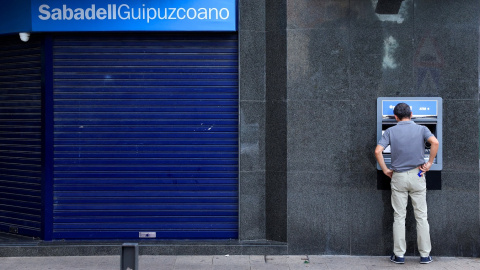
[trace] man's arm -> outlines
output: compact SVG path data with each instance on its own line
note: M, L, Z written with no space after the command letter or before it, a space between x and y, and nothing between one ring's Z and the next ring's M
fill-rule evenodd
M392 178L393 172L393 171L388 168L384 160L383 153L384 147L378 144L375 150L375 155L376 159L384 174L386 175L390 178Z
M439 147L439 143L435 136L432 136L428 138L427 142L430 143L431 147L430 148L430 154L429 161L421 166L420 167L419 169L423 171L422 174L423 176L423 173L429 171L433 163L438 151Z

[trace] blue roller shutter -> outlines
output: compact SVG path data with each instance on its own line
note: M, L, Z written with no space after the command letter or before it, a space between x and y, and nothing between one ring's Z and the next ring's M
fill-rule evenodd
M41 237L41 223L42 201L41 196L42 154L42 122L41 99L41 42L33 37L28 43L21 42L18 35L13 36L5 36L0 38L0 150L0 230L14 232L24 235Z
M139 238L139 232L155 232L158 239L226 239L238 237L238 51L236 34L150 34L141 35L126 34L122 35L57 36L53 40L54 66L54 212L53 235L54 239L116 239Z

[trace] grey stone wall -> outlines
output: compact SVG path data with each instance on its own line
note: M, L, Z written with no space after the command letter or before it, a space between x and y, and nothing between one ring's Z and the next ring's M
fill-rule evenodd
M265 36L265 0L251 1L242 1L238 5L240 18L239 23L239 84L240 92L239 96L240 108L239 112L240 128L239 148L240 152L239 187L239 240L248 240L266 239L265 222L265 176L266 172L265 165L265 122L266 106L265 99L266 95L265 82L266 78L265 69L266 58L265 53L266 49Z
M259 1L239 0L241 153L240 160L240 240L266 239L287 242L290 254L341 254L384 255L391 254L393 213L390 204L390 191L377 190L375 160L372 152L376 144L376 97L438 96L443 98L444 126L442 188L427 193L433 250L432 255L479 256L479 129L478 46L480 1L446 1L404 0L398 15L379 15L375 13L375 0L357 0L315 1L309 0ZM415 225L411 205L407 221L407 255L417 255Z

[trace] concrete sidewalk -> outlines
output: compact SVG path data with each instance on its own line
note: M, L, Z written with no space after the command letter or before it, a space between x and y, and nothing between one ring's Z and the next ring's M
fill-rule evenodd
M460 270L469 269L480 269L480 258L433 257L434 261L429 264L419 264L419 257L407 257L404 265L398 265L390 262L388 257L356 256L283 256L235 255L201 256L139 256L139 270L156 270L183 269L194 270L198 269L239 270L272 269L284 270L295 269L360 269L364 270L371 269L456 269ZM0 258L0 270L72 270L120 270L120 256L67 256L65 257L6 257Z

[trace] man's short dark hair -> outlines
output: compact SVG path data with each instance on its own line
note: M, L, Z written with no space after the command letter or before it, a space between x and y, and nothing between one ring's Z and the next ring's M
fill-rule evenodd
M409 105L405 103L400 103L396 105L394 109L394 114L401 120L405 118L410 118L411 116L411 110Z

